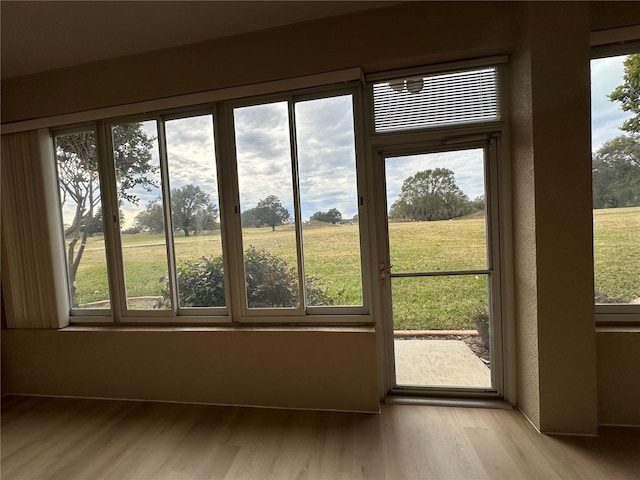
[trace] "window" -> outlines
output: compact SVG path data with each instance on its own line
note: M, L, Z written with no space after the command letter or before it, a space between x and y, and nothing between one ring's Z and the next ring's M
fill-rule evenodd
M233 111L244 255L246 305L249 309L342 306L363 306L359 234L357 218L358 202L356 175L353 100L351 94L332 97L290 102L286 101L238 107ZM285 286L268 279L283 276L288 268L287 279ZM253 284L257 279L274 292L265 296L265 290ZM278 256L286 265L272 261L270 255Z
M637 118L639 111L634 99L638 97L638 86L640 79L640 54L603 57L591 61L592 101L592 150L594 249L594 274L596 313L601 314L599 320L627 320L615 314L640 313L640 219L640 145L637 138L640 131Z
M72 131L54 131L59 181L60 201L64 222L72 314L87 320L112 314L119 321L171 321L178 316L190 321L229 321L254 321L259 319L299 321L310 315L326 315L313 319L332 321L345 314L366 314L360 236L358 178L356 166L355 105L357 90L348 88L340 91L281 97L270 101L228 103L191 113L169 112L106 122ZM232 208L224 213L225 199Z
M109 309L111 300L107 274L107 261L104 237L102 202L96 136L95 129L81 129L76 131L60 133L55 137L55 151L63 234L65 246L69 299L73 310L97 310L104 314L105 309Z

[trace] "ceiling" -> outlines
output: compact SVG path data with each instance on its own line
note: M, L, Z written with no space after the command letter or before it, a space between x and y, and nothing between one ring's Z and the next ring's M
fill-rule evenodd
M392 1L189 1L12 1L1 0L0 4L1 22L1 73L3 79L45 71L89 62L161 49L216 38L385 6L396 3Z

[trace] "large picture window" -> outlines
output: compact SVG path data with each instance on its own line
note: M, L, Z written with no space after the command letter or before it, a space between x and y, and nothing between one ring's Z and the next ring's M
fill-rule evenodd
M167 321L182 316L189 321L236 321L267 316L298 321L309 315L329 314L332 319L344 314L366 314L360 241L358 177L356 168L355 89L340 92L286 97L266 102L220 105L229 112L228 121L216 122L215 110L186 113L163 113L99 123L90 127L54 133L72 313L90 321L92 315L111 316L120 321ZM224 199L237 204L234 215L224 215Z

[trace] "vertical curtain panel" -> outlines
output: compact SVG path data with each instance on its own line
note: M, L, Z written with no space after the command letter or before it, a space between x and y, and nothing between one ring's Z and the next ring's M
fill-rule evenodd
M7 328L59 328L68 325L68 306L60 222L56 199L55 166L51 141L48 130L38 130L2 136L1 209L2 293L5 305Z

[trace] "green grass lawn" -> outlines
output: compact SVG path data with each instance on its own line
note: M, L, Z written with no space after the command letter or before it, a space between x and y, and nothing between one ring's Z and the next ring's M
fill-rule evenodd
M484 219L471 217L452 221L391 223L389 229L391 255L394 272L483 269L487 263L484 247ZM485 303L488 295L487 279L483 274L453 277L431 277L392 279L394 321L397 329L459 329L474 328L469 317L479 303ZM599 210L594 211L595 284L598 293L614 300L627 302L640 296L640 207ZM329 225L320 227L303 229L305 266L306 274L320 279L330 295L341 305L359 305L362 301L358 233L358 225ZM167 269L162 237L145 233L122 236L128 297L160 296ZM108 294L102 237L90 238L77 278L78 298L81 304L104 300ZM293 267L297 261L294 248L295 234L292 226L281 226L272 233L271 228L243 229L243 240L246 249L250 245L266 250L284 259ZM218 232L210 235L175 237L176 259L183 260L221 254L221 240Z

